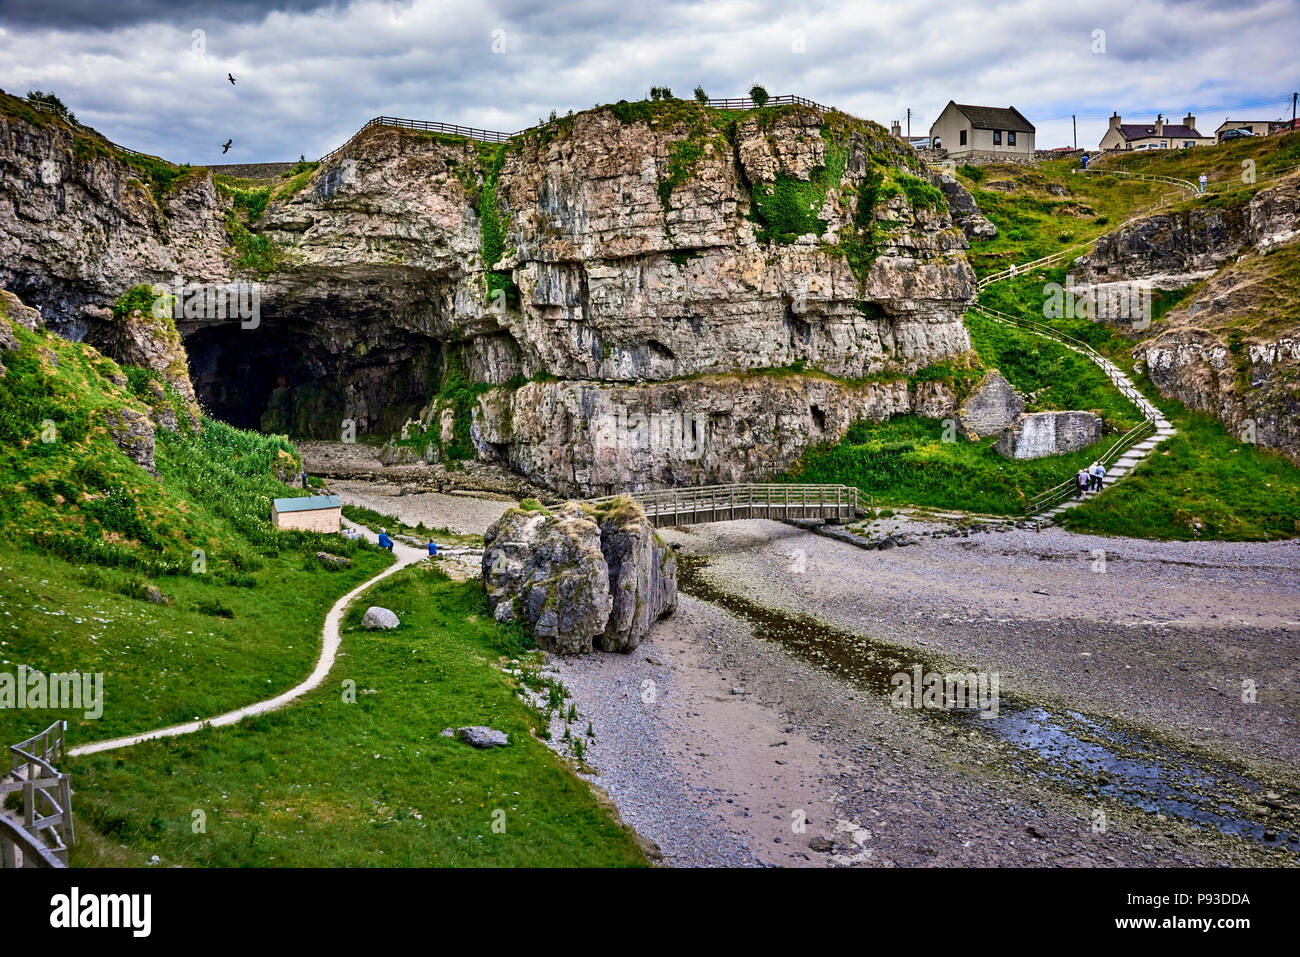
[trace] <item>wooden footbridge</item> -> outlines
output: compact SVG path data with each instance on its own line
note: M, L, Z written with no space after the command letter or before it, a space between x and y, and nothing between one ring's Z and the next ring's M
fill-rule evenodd
M796 484L774 483L685 487L653 491L623 493L641 503L654 527L697 524L759 518L778 519L821 519L832 522L851 521L861 516L866 496L853 486L829 484ZM608 503L620 495L589 500L593 504Z

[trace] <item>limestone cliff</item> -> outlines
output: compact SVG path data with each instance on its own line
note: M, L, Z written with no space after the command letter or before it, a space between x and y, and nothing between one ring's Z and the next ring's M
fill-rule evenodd
M336 439L349 421L360 431L395 431L418 419L442 451L506 461L536 481L576 494L721 478L764 477L792 462L810 441L834 441L855 417L909 411L918 400L907 374L970 349L961 315L975 293L964 233L952 223L943 191L910 149L874 124L801 106L728 113L689 102L617 104L560 119L499 146L384 126L368 127L313 173L271 189L264 208L248 214L203 170L155 176L107 147L85 148L85 132L50 119L35 123L8 99L0 118L0 248L6 252L0 281L42 309L52 326L74 337L107 338L113 302L140 282L224 283L239 278L257 283L261 314L251 326L200 315L178 318L196 394L211 412L240 424ZM620 414L701 421L708 452L691 460L653 442L639 453L604 455L588 432L593 418ZM920 400L948 412L953 401L930 386Z
M1263 252L1247 255L1219 272L1184 305L1169 314L1154 337L1140 343L1133 351L1160 392L1178 399L1191 408L1214 414L1240 439L1278 449L1300 465L1300 310L1296 303L1296 290L1300 283L1300 238Z

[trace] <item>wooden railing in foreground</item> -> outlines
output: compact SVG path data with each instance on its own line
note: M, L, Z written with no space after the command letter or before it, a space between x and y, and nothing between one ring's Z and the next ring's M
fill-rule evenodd
M57 771L52 762L64 759L66 722L58 721L35 736L10 747L11 769L0 782L0 803L8 793L21 792L23 796L21 825L0 817L0 867L15 867L15 847L22 851L24 867L66 866L68 851L75 841L71 805L71 775ZM17 826L29 840L13 837L12 832ZM28 853L33 843L47 852Z
M687 487L644 492L623 493L640 503L655 527L727 521L754 518L818 518L836 521L850 521L858 517L864 499L871 500L854 486L827 484L752 483L748 484ZM590 500L591 504L605 503L622 496L607 496Z

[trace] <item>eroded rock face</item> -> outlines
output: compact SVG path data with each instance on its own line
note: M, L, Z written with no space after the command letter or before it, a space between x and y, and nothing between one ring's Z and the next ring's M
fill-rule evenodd
M1093 413L1081 411L1050 411L1022 415L1015 424L1000 436L994 447L998 453L1008 458L1027 459L1062 454L1079 450L1099 440L1102 434L1103 420Z
M960 227L968 239L996 237L998 229L979 209L972 195L954 176L945 173L938 176L939 185L946 197L953 222Z
M1193 208L1180 212L1155 215L1138 220L1099 238L1092 253L1076 262L1075 282L1082 286L1133 280L1149 281L1158 288L1179 288L1206 277L1248 249L1268 249L1300 234L1300 175L1292 175L1274 186L1259 190L1247 205L1222 208Z
M586 508L571 501L556 512L509 510L486 533L482 563L482 580L499 621L521 620L543 648L565 654L584 653L597 648L610 651L630 651L638 645L653 623L676 607L676 564L671 551L658 540L641 507L629 499L620 499L602 509Z
M916 409L940 418L953 413L956 398L943 382L920 383L911 391L905 379L855 385L813 376L722 376L679 382L624 386L594 382L532 382L516 390L494 390L480 397L475 412L473 435L482 458L497 457L528 478L571 496L591 496L685 485L720 484L761 480L789 469L810 445L838 441L856 420L881 420Z
M87 339L115 359L96 335L111 319L111 304L132 286L142 283L169 284L177 274L190 281L221 282L230 280L223 215L228 203L219 197L206 169L179 178L170 190L155 192L142 182L142 173L109 154L88 131L76 131L60 120L49 118L39 125L0 113L0 261L0 283L43 311L50 329L76 341Z
M1300 323L1296 323L1295 290L1284 281L1300 264L1300 241L1294 240L1267 254L1247 257L1217 274L1191 300L1169 314L1154 337L1138 344L1132 352L1161 393L1179 400L1189 407L1215 416L1240 440L1275 448L1300 465Z

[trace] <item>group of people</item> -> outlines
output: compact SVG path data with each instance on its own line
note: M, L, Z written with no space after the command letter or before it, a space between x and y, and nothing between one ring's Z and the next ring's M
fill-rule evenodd
M387 533L385 528L380 528L377 540L379 547L388 550L392 554L394 547L394 541ZM430 539L425 546L430 557L438 555L438 547L435 541ZM356 538L361 534L353 528L349 528L345 533L349 532L353 533L347 537Z
M1076 484L1079 497L1083 498L1088 491L1100 491L1103 485L1103 481L1106 474L1106 468L1099 462L1095 461L1086 468L1081 468L1076 475Z

